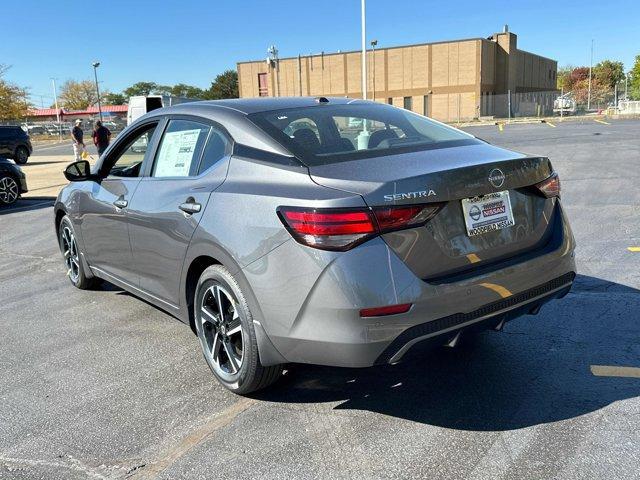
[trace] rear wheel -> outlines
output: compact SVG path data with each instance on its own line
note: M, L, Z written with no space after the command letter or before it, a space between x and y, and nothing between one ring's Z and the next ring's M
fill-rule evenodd
M80 289L89 289L95 286L98 282L97 278L88 276L83 264L77 242L74 229L69 217L65 215L61 221L58 234L60 247L69 279L74 286Z
M15 160L17 164L26 164L28 160L29 156L29 152L27 148L23 146L20 146L16 148L15 153Z
M5 205L10 205L16 202L20 195L20 191L18 185L16 181L13 177L9 176L0 176L0 204Z
M282 365L264 367L260 362L252 315L244 296L236 280L226 268L220 265L213 265L205 270L201 276L196 291L194 304L196 329L205 359L216 377L227 389L239 394L246 394L266 387L276 381L282 373Z

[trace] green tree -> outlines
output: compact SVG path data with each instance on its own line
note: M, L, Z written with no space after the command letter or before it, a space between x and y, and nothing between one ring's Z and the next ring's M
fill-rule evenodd
M58 98L59 106L67 110L84 110L91 106L97 104L97 95L94 82L90 80L77 81L71 80L67 80L62 86Z
M600 84L610 89L614 89L615 85L624 79L624 66L622 62L608 60L604 60L595 65L593 69L593 74Z
M132 96L145 96L155 92L158 88L158 84L154 82L138 82L125 89L122 93L127 99Z
M564 91L570 91L572 87L571 74L575 67L570 66L561 67L558 71L557 76L557 89L564 89Z
M197 99L201 99L205 98L205 91L197 87L180 83L179 83L170 88L170 94L174 96L184 97Z
M127 98L123 94L113 93L109 93L100 96L102 101L105 105L123 105L127 103Z
M8 121L20 119L25 117L29 108L29 104L27 100L27 90L5 80L2 77L9 67L0 64L0 121Z
M634 65L630 73L629 86L629 95L630 99L635 100L640 100L640 55L636 55Z
M215 99L238 98L239 94L238 85L238 76L236 70L227 70L215 78L210 87L205 93L206 99Z

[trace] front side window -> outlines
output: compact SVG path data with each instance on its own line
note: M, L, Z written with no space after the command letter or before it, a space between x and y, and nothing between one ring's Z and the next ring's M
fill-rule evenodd
M108 175L119 177L136 177L140 175L140 171L147 149L157 125L155 123L147 126L138 131L126 141L122 148L118 148L110 158L108 170Z
M474 136L409 111L382 104L354 104L325 105L260 112L249 115L251 120L276 140L282 144L308 166L320 165L356 159L386 156L400 153L480 143Z
M152 177L184 177L197 175L201 155L211 127L207 125L187 120L171 120L164 133L157 152L152 173Z

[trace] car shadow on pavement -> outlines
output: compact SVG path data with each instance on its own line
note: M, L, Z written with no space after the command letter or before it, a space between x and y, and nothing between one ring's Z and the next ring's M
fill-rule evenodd
M491 431L514 429L577 417L597 410L619 400L640 396L640 378L593 376L591 365L640 367L640 291L601 279L579 275L571 293L562 300L548 303L537 316L526 316L510 322L502 332L486 331L453 349L442 347L427 349L417 344L399 364L361 369L342 369L294 364L285 377L273 387L253 396L263 401L293 403L335 402L335 410L364 410L409 420L453 429Z
M56 199L54 196L40 196L36 197L19 198L17 202L9 206L0 206L0 216L13 213L23 212L52 207Z

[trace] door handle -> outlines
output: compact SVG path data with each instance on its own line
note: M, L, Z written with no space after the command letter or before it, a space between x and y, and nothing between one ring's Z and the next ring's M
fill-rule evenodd
M200 203L195 202L194 198L190 198L184 203L180 204L178 208L184 212L188 214L192 214L200 212L202 207Z
M114 200L113 205L117 208L122 209L127 207L128 203L129 202L123 199L119 199L115 201Z

